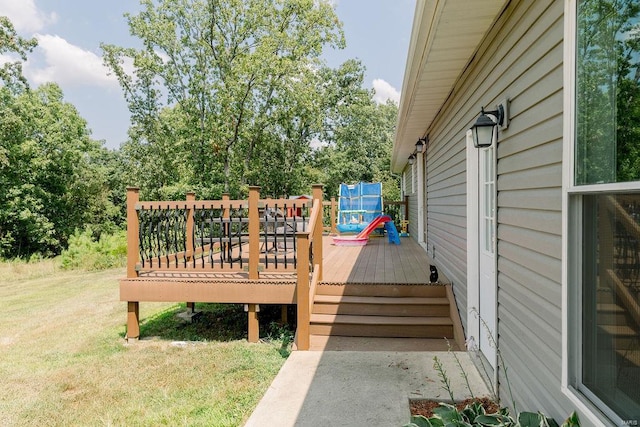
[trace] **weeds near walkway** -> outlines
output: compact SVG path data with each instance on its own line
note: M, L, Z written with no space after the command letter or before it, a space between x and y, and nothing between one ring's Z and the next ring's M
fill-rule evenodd
M482 426L529 427L580 427L580 421L575 411L567 418L561 426L553 419L548 417L541 413L525 412L517 412L517 408L508 377L506 365L492 332L475 308L470 311L479 319L488 336L489 344L495 349L498 360L497 369L502 369L510 398L513 412L517 414L514 418L508 408L502 406L496 413L487 413L483 405L475 399L469 383L468 376L459 359L446 338L448 350L453 356L464 380L467 388L472 397L471 402L461 409L452 404L440 403L438 407L433 410L433 416L428 418L421 415L411 417L411 422L402 427L420 427L467 426L471 427ZM433 367L438 374L443 389L445 389L454 403L455 398L448 375L439 359L435 355ZM500 397L495 385L491 383L492 399L500 405ZM483 359L479 357L481 366L486 376L490 378L488 370ZM472 343L468 343L468 351L479 352L478 348Z

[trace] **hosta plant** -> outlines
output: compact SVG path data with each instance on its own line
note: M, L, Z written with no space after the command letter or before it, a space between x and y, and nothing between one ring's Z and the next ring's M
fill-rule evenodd
M510 414L508 408L502 408L496 413L486 413L484 407L479 403L475 402L460 410L454 406L446 403L440 403L439 407L434 409L433 416L428 418L421 415L412 417L410 422L402 427L469 427L494 426L515 427L580 427L579 418L575 412L560 426L555 420L540 413L526 412L521 412L515 420Z

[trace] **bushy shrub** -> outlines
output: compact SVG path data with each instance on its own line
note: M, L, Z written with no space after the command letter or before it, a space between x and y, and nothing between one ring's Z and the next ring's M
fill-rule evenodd
M77 231L70 237L68 248L61 253L61 265L63 269L99 270L125 266L126 262L127 247L126 242L126 231L121 231L111 234L102 234L97 242L93 236L91 230L85 229L83 232Z

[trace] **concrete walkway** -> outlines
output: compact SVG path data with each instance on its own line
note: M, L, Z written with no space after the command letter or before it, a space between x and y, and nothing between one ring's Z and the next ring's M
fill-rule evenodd
M296 351L291 354L245 425L249 427L286 426L401 426L410 421L409 399L426 398L449 399L449 395L442 387L441 381L433 367L434 355L438 357L447 373L456 399L470 397L453 352L341 351ZM467 352L455 352L469 378L474 396L490 395L486 386Z

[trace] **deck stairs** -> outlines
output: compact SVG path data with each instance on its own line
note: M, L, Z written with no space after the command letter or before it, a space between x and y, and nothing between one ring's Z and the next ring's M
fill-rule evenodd
M612 368L619 371L628 368L632 368L636 370L640 365L640 334L639 327L620 301L608 287L599 290L597 296L598 328L598 351L602 351L606 355L612 354L612 350L617 356L617 361L612 361ZM618 371L616 375L621 374Z
M446 338L453 341L455 337L455 326L451 308L453 303L450 299L451 294L445 285L413 284L333 284L323 283L318 285L310 318L310 328L311 340L320 337L421 338L438 339L442 341Z

